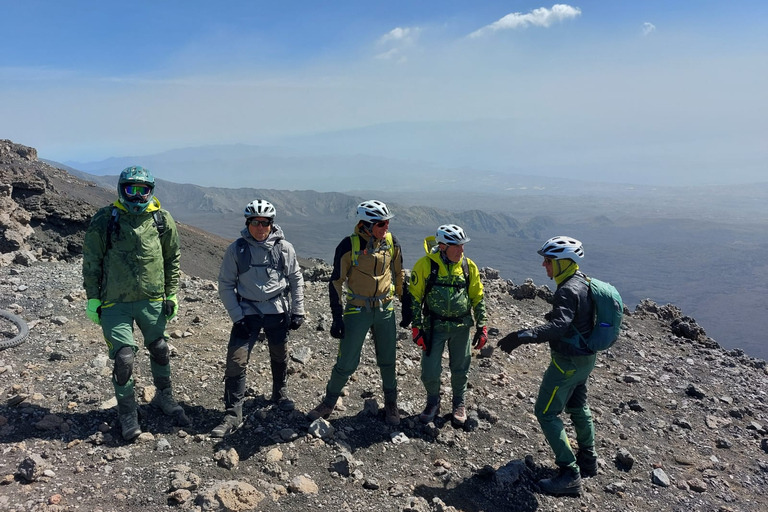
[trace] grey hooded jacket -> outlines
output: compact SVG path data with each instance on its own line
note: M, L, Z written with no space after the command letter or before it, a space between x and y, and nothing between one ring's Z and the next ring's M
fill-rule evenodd
M251 267L242 274L238 275L237 254L237 242L233 242L228 248L223 259L218 279L219 295L232 321L237 322L247 315L289 314L294 315L305 315L304 304L303 279L293 246L285 240L281 228L274 223L272 231L264 242L258 242L251 235L246 226L240 233L249 245L251 256ZM282 257L279 261L283 263L282 268L274 269L271 265L270 253L274 245L280 242ZM290 300L287 296L286 291L290 292Z

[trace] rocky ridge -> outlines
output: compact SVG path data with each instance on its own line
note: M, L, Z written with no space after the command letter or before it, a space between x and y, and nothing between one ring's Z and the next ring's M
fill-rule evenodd
M283 413L266 401L271 384L266 345L255 346L248 371L247 423L224 441L208 437L222 415L222 382L229 321L219 301L215 282L184 270L180 314L170 327L174 389L194 425L183 430L148 405L153 395L146 352L140 352L136 372L144 433L132 444L120 438L111 386L111 368L99 328L86 320L78 251L55 253L37 243L43 223L82 236L82 220L54 220L43 214L45 200L29 200L59 186L50 178L21 200L13 191L30 187L19 174L10 182L9 165L50 175L50 169L36 165L30 153L0 142L0 189L7 190L0 217L5 233L16 227L18 245L4 245L0 279L0 308L23 316L31 330L25 344L0 352L0 509L9 511L140 510L382 510L427 512L516 510L761 511L768 502L768 371L765 361L749 357L739 350L726 351L678 307L645 301L626 315L620 342L600 356L590 381L590 400L596 424L599 455L598 476L585 480L583 496L556 498L539 493L535 481L554 474L552 456L533 414L533 402L549 356L546 346L524 346L509 356L492 348L499 335L543 321L551 291L530 281L516 285L489 268L482 270L491 329L490 344L473 358L468 395L469 420L463 429L454 427L448 419L450 392L447 367L444 376L443 414L432 424L422 425L417 419L425 398L419 378L419 349L400 331L398 367L402 424L395 428L384 424L380 381L371 342L366 344L359 368L348 385L342 403L329 421L308 422L304 414L320 401L338 346L328 333L327 266L316 260L305 265L308 322L290 335L289 389L298 409ZM218 242L202 237L182 249L217 269Z

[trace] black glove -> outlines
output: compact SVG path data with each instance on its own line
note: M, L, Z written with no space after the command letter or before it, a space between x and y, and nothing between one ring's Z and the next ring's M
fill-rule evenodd
M402 296L401 300L402 304L402 309L401 313L402 319L399 325L403 328L407 328L411 323L413 319L412 302L412 298L409 292L405 291Z
M289 327L290 330L297 330L303 324L304 320L304 319L303 315L292 315Z
M524 330L511 333L499 340L497 345L504 352L510 353L523 344L530 343L533 339L532 334L530 330Z
M247 324L246 323L245 319L241 319L233 324L232 332L234 336L240 339L249 339L252 334Z
M551 322L552 312L553 311L548 311L544 316L544 319L549 322L550 320Z
M331 331L331 337L338 339L343 339L345 335L345 327L343 319L336 319L332 322Z

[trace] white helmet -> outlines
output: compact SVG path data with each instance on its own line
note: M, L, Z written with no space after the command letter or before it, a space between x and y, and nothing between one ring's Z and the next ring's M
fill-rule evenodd
M575 261L584 257L584 250L581 242L573 238L566 236L555 236L545 242L538 252L538 254L544 257L556 260L565 259L570 259Z
M466 235L464 231L460 226L453 224L446 224L438 227L436 235L436 242L443 243L449 245L462 245L470 241L470 238Z
M249 219L257 217L262 217L272 219L274 219L276 215L276 210L272 204L265 200L258 199L249 203L244 210L244 215L246 219Z
M390 212L386 205L382 202L377 200L368 200L361 203L357 207L357 220L371 223L390 219L394 217Z

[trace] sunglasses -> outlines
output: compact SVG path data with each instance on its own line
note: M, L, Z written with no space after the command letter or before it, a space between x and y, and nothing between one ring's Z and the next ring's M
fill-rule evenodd
M379 221L373 225L379 228L382 228L388 225L389 224L389 220L385 220L383 221Z
M552 265L553 261L552 259L546 258L544 260L544 264L547 265Z
M268 227L272 224L272 220L251 220L251 224L259 225L263 227Z
M148 195L151 191L151 187L147 185L141 184L131 184L124 186L124 191L127 196L144 196Z

